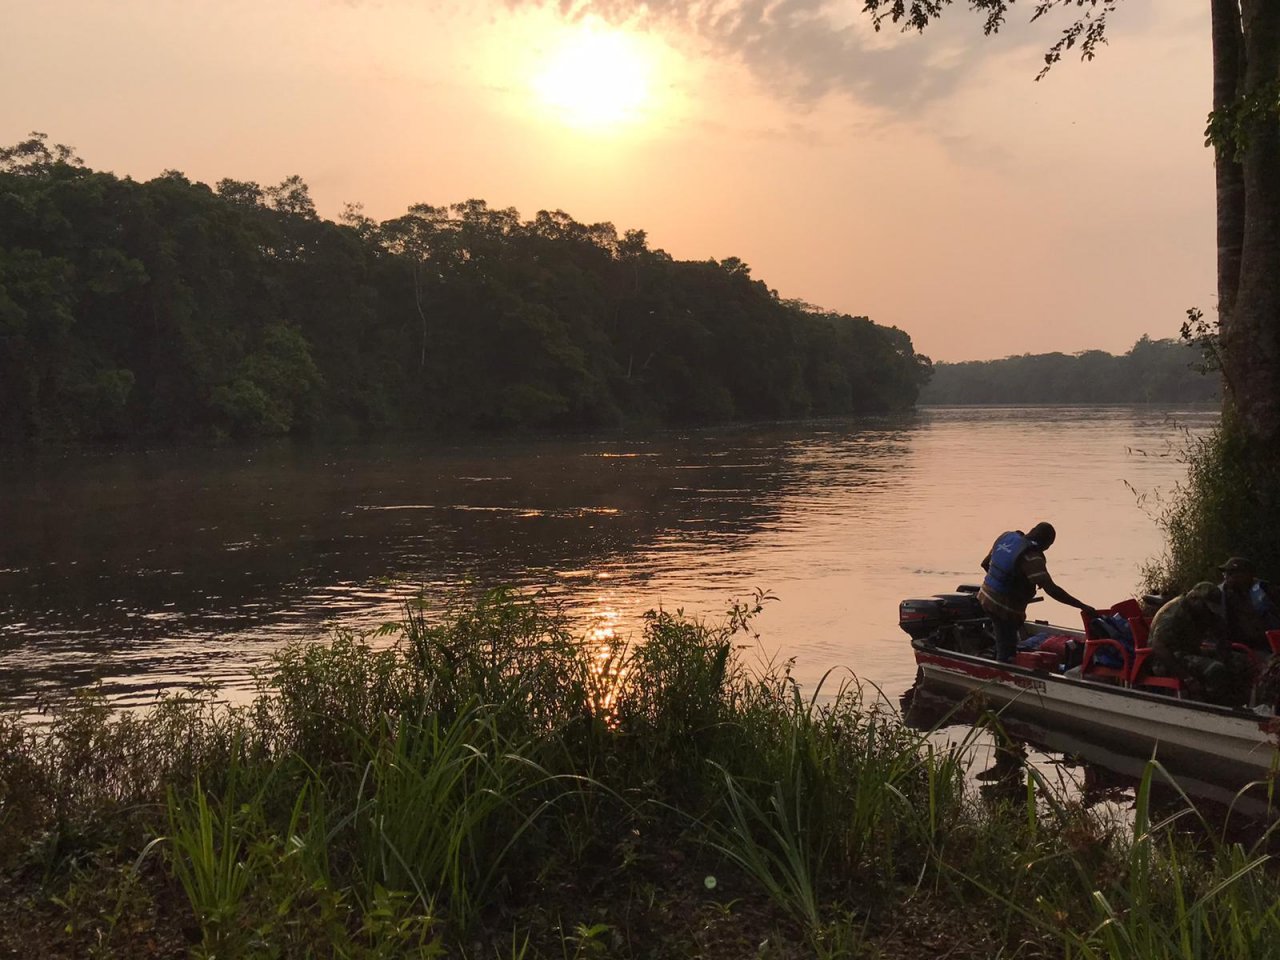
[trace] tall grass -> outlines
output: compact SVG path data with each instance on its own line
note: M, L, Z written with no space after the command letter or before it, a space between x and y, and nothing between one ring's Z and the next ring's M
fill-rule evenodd
M526 803L525 798L553 780L530 756L529 744L507 739L489 706L465 709L448 723L436 714L402 726L397 734L374 745L353 807L334 830L333 838L350 829L364 887L411 891L425 910L434 911L441 898L455 923L467 929L477 909L485 904L512 851L518 849L524 835L553 801L541 795Z
M1268 869L1272 856L1265 851L1274 827L1265 830L1250 848L1218 837L1210 830L1200 830L1192 835L1172 829L1177 821L1200 818L1188 797L1180 810L1158 821L1151 821L1152 790L1156 777L1168 777L1157 761L1147 765L1137 791L1132 828L1120 878L1108 885L1098 884L1098 878L1079 870L1079 891L1093 925L1064 932L1064 943L1073 954L1085 958L1151 958L1187 960L1203 957L1244 958L1280 956L1280 905L1274 873Z
M748 773L731 771L713 761L724 782L723 814L709 823L709 841L759 883L801 925L816 948L855 889L865 900L869 887L888 884L899 876L900 854L907 853L913 869L921 866L921 855L946 835L963 795L963 745L939 749L925 732L909 730L876 689L847 679L830 698L823 697L824 678L806 699L786 673L774 679L776 693L744 715L744 722L763 725L750 739L764 748Z
M793 957L870 955L932 928L959 956L1022 955L1143 958L1275 956L1280 930L1270 832L1244 847L1200 825L1188 799L1179 817L1150 820L1154 765L1135 794L1132 822L1110 823L1032 767L998 796L977 790L964 773L978 733L948 745L908 727L875 688L833 675L807 693L792 680L789 663L747 667L740 656L758 600L715 625L656 611L634 643L605 650L574 639L553 607L502 593L434 613L416 604L393 629L285 650L249 707L220 708L206 695L165 700L149 713L119 714L89 699L56 714L43 733L12 722L0 729L0 841L5 883L56 889L60 909L89 911L103 871L130 869L143 887L114 909L110 942L76 942L66 955L107 954L147 925L198 930L196 952L205 956L512 957L716 955L712 928L726 943L719 955Z
M181 799L171 790L168 803L169 839L173 849L173 869L187 896L201 929L204 949L214 956L240 948L240 913L242 901L258 870L264 866L260 855L251 855L250 840L254 820L261 816L260 804L253 802L240 803L238 778L233 771L223 796L210 798L198 777L190 799Z

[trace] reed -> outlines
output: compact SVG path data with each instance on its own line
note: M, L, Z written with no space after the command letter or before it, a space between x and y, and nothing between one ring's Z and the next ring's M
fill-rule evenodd
M1134 795L1132 820L1111 822L1034 768L992 790L974 787L965 770L981 730L951 742L907 727L876 688L833 673L807 692L792 680L789 663L744 664L742 656L761 597L714 624L656 611L635 643L602 648L573 638L553 606L497 592L435 613L415 604L401 623L364 638L348 634L284 651L247 708L221 708L211 693L163 700L151 712L119 713L91 696L57 711L41 731L8 720L0 729L0 879L11 893L1 929L49 931L40 951L51 956L147 956L146 940L180 943L194 923L197 955L399 957L711 956L836 957L899 953L926 934L963 957L1003 955L1140 958L1274 956L1280 933L1270 830L1248 846L1227 840L1183 797L1175 814L1155 816L1152 792L1165 773L1153 764Z
M211 956L240 952L244 946L245 927L240 913L242 901L263 864L249 842L249 835L261 815L261 807L257 797L246 797L243 804L239 779L234 768L227 777L227 787L221 796L210 798L198 776L189 798L181 798L171 789L168 803L169 841L172 847L172 868L191 905L201 932L203 950Z
M1199 957L1244 958L1280 955L1280 905L1274 872L1268 869L1272 856L1264 851L1274 827L1266 830L1250 848L1215 835L1191 801L1183 795L1181 809L1154 822L1151 817L1152 787L1158 777L1173 782L1157 761L1150 762L1146 768L1136 794L1133 822L1121 876L1107 885L1080 872L1079 894L1088 906L1092 925L1065 932L1063 945L1082 958L1178 958L1182 960ZM1174 828L1180 820L1200 821L1192 834Z
M447 722L436 714L403 724L396 734L370 746L370 758L352 809L336 824L330 838L341 841L349 831L361 885L366 891L381 887L412 892L422 910L434 913L440 901L459 930L469 928L477 910L488 902L494 884L530 828L554 805L544 788L554 787L554 778L533 761L529 744L510 739L499 727L492 707L474 705Z

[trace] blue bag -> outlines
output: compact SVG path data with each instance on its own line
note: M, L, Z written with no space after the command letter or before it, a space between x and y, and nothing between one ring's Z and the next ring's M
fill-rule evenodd
M1017 650L1021 652L1034 651L1038 650L1047 638L1053 635L1051 632L1041 632L1028 637L1017 644Z
M1092 633L1096 636L1108 637L1120 643L1128 652L1132 659L1135 645L1131 627L1125 617L1117 613L1113 613L1100 616L1092 621ZM1120 655L1111 646L1104 646L1096 649L1091 660L1098 665L1115 669L1123 668L1124 663Z

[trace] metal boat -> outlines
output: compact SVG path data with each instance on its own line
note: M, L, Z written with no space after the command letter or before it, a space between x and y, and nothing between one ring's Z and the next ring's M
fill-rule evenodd
M955 592L901 602L899 624L911 639L923 689L957 699L970 698L1006 717L1087 740L1125 757L1158 760L1168 768L1235 791L1257 781L1269 781L1280 767L1280 720L1270 706L1249 708L1220 706L1180 696L1168 689L1147 689L1118 680L1113 672L1103 676L1066 668L1069 657L1052 654L1019 654L1014 662L997 662L992 655L993 633L976 600L977 587L962 586ZM1050 633L1084 647L1086 632L1030 619L1026 632Z

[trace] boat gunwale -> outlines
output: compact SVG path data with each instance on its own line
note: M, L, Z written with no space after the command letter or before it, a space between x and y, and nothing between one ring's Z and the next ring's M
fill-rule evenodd
M1243 707L1232 707L1184 698L1176 698L1138 689L1065 676L1048 670L1024 667L1011 662L1003 662L972 654L964 653L929 643L927 639L912 639L911 644L917 655L921 653L986 669L1006 672L1044 682L1052 682L1066 689L1076 689L1124 698L1226 718L1249 720L1258 724L1260 729L1265 728L1278 719L1276 715L1264 716ZM999 678L991 677L987 682L999 682Z

